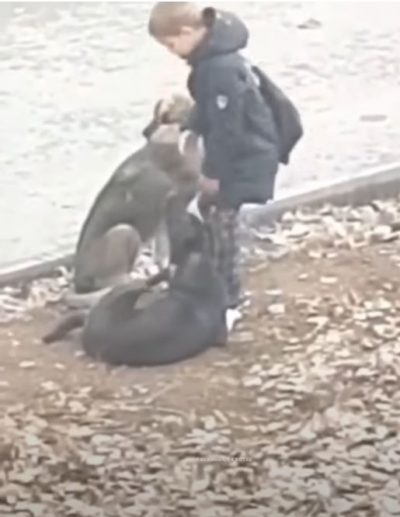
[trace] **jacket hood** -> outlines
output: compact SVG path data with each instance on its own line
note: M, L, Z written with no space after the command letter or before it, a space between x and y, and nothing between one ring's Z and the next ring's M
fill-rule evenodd
M249 36L249 32L246 26L236 15L224 11L216 10L212 8L206 8L203 12L203 16L205 24L208 28L206 37L189 57L188 61L191 65L201 60L209 58L214 56L238 51L246 47Z

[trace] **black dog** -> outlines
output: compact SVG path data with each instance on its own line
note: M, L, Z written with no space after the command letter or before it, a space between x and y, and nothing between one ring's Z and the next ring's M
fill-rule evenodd
M59 338L74 326L84 325L82 340L83 347L88 355L112 365L147 366L173 363L192 357L213 346L226 344L227 339L226 316L226 295L224 285L215 268L211 250L208 245L205 226L192 216L187 214L185 232L179 230L174 237L173 259L177 264L176 271L169 283L169 287L146 307L141 309L135 309L135 305L143 293L149 289L149 284L139 288L135 282L124 283L114 288L98 301L89 313L87 318L77 313L71 315L69 326L65 321L54 331L43 339L48 343ZM164 277L161 273L158 278L150 280L151 285Z

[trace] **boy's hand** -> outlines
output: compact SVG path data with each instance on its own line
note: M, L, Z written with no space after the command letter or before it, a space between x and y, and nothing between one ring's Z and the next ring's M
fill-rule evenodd
M200 190L202 194L206 197L214 197L218 194L219 190L219 180L207 178L207 177L202 176L200 177L199 186Z

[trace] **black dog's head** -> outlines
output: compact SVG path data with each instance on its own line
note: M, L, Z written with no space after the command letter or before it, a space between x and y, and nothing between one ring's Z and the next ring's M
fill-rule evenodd
M178 266L183 263L190 254L209 254L207 235L207 229L204 223L203 223L191 214L185 213L179 227L175 227L170 238L170 262Z
M191 110L193 106L193 103L189 97L177 94L175 94L169 98L158 101L155 106L152 119L144 129L142 134L148 141L158 129L161 125L174 125L183 126L187 121Z
M181 291L196 293L196 296L207 296L217 288L218 276L213 263L208 234L208 227L201 221L191 214L187 213L187 217L184 226L184 233L180 234L171 246L171 262L176 265L176 270L171 284Z
M219 304L225 304L226 300L225 288L221 278L217 271L214 261L216 250L214 239L209 225L185 210L181 213L182 206L175 202L172 211L177 218L169 231L170 247L170 263L175 265L175 271L169 285L181 292L189 293L198 298L214 299Z
M213 253L210 248L209 229L207 225L192 214L187 211L187 207L188 199L180 194L172 193L167 200L166 212L166 223L170 248L170 263L179 267L190 253L207 254Z

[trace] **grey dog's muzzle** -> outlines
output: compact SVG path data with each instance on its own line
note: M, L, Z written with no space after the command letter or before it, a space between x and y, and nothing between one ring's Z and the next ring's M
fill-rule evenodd
M142 134L148 141L154 133L158 128L160 125L160 123L156 120L154 119L143 129Z

